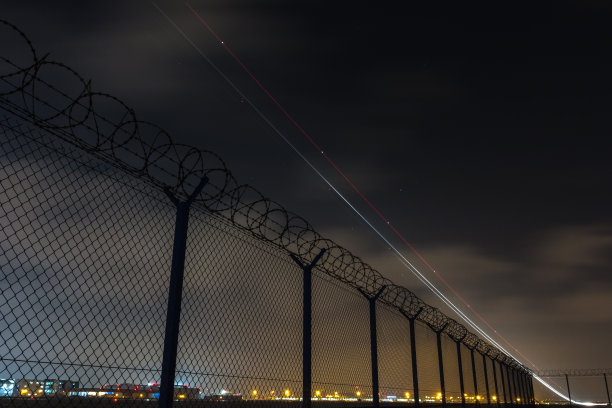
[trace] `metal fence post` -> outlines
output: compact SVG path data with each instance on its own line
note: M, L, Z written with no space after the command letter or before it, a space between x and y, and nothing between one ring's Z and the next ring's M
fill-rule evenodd
M172 407L174 396L174 387L177 353L180 317L187 236L189 213L190 206L196 197L200 194L208 179L204 177L187 201L181 202L168 190L164 190L168 197L176 206L176 215L173 250L171 269L164 345L160 386L159 408L168 408Z
M369 303L370 329L371 360L373 407L377 408L379 405L379 390L378 367L377 339L376 322L376 302L387 286L382 286L374 296L369 296L367 293L360 289L359 290Z
M531 382L531 374L528 372L527 371L525 380L526 384L525 384L527 392L529 403L529 405L533 405L534 403L534 399L531 388L530 384Z
M525 399L525 404L529 404L530 399L528 393L526 383L526 374L523 372L521 376L521 384L523 391Z
M444 375L444 369L442 349L441 342L441 335L442 333L448 325L448 322L439 330L435 331L436 335L437 345L438 358L439 368L440 382L442 403L442 407L446 407L446 397Z
M520 371L516 369L515 368L514 373L515 386L517 394L517 400L518 404L516 405L522 405L524 400L524 396L522 394L522 390L520 380Z
M487 401L487 405L491 406L491 401L490 394L488 378L487 365L485 354L482 354L483 363L484 371L485 385Z
M403 312L401 313L409 320L411 349L412 379L413 377L413 394L415 405L415 407L419 408L419 391L418 376L417 357L416 350L415 321L420 314L423 310L422 306L414 316L409 316Z
M495 395L495 399L497 407L499 407L500 403L500 398L498 390L497 370L496 369L495 360L492 358L490 358L492 362L493 375L494 383Z
M526 372L524 375L524 381L526 393L528 401L528 405L531 405L532 403L532 399L529 388L528 384L529 378L529 372Z
M461 341L465 338L467 334L466 333L461 340L456 342L457 353L458 359L459 381L460 381L460 390L462 403L461 403L464 408L466 403L465 398L465 389L464 385L463 368L462 364L461 347Z
M569 404L571 408L572 405L571 393L570 389L569 378L567 374L565 374L566 384L567 384L568 396Z
M512 391L510 377L510 371L508 366L504 363L505 373L506 371L506 377L508 388L508 400L510 404L510 406L514 406L514 403Z
M520 393L520 389L521 388L517 387L517 371L514 367L512 370L512 375L513 387L515 395L516 402L522 402L520 401L521 397ZM519 405L521 404L516 404Z
M474 348L470 348L471 358L471 362L473 377L473 382L475 393L475 404L479 405L478 394L478 388L476 372L475 365L474 352Z
M498 361L499 369L500 367L500 372L502 388L504 402L504 406L508 407L508 401L506 392L506 388L504 374L504 369L503 365L501 361Z
M521 371L517 371L517 381L520 395L521 401L520 401L522 406L523 405L526 403L526 397L524 391L522 375L522 373Z
M523 387L523 382L521 379L522 374L521 371L517 370L516 373L516 381L518 384L519 392L521 395L521 405L524 405L525 403L525 395Z
M611 402L609 389L607 379L606 373L603 374L605 386L608 400L608 406L611 406L612 404Z
M518 370L517 377L518 382L519 386L519 390L521 391L521 404L524 405L527 403L527 396L525 393L525 386L523 382L523 372Z
M305 265L293 254L289 254L294 261L303 271L303 364L302 393L302 406L305 408L310 408L311 404L312 382L312 270L325 252L323 248L309 265Z

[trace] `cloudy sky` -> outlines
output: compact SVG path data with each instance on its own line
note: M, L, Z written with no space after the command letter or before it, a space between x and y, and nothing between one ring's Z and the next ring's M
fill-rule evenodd
M193 0L192 6L361 191L473 308L539 368L612 367L612 215L610 118L612 57L610 51L612 8L604 1L559 1L468 4L461 2L409 2L238 0ZM311 221L320 232L353 251L398 284L406 286L437 307L443 306L392 254L386 245L248 105L151 2L52 2L24 0L0 5L0 15L26 32L41 55L64 62L92 80L92 89L112 93L134 108L139 118L162 125L178 141L220 153L239 181L252 184L269 197ZM270 121L402 252L410 251L282 114L183 3L161 0L155 3ZM437 280L438 286L455 301L460 301Z

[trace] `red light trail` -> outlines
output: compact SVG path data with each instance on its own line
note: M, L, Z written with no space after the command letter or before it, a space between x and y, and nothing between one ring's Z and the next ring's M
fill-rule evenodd
M510 347L533 366L537 369L536 365L518 350L506 339L500 334L475 310L458 293L430 264L416 249L390 222L370 201L341 170L327 154L320 147L303 128L288 112L258 79L253 74L231 49L227 46L223 40L190 4L191 3L187 2L185 4L194 15L215 38L219 43L252 79L285 116L323 157L345 180L351 187L391 230L427 267L430 271L434 273L443 284L482 322Z

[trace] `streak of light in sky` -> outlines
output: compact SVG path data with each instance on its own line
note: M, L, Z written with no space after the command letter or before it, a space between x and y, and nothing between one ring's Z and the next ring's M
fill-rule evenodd
M403 265L451 309L456 313L471 327L498 348L514 358L511 353L506 350L477 325L460 309L456 306L428 279L368 220L299 150L263 113L212 61L157 4L151 3L158 10L179 33L196 51L257 114L314 172L389 246L400 260ZM405 239L356 187L303 129L250 72L220 38L187 2L186 4L190 9L215 37L224 48L231 54L258 85L271 99L291 121L308 139L366 202L383 220L444 283L454 292L471 311L521 356L525 357L494 329L465 301ZM569 398L554 388L540 377L534 374L534 378L557 395L569 401ZM575 403L586 406L601 405L593 403L571 400ZM534 367L533 363L527 359Z

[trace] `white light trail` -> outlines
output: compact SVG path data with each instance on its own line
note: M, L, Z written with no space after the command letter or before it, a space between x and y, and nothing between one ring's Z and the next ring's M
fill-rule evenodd
M519 362L519 360L506 350L497 342L467 316L463 311L454 304L422 273L350 202L298 149L250 100L203 52L165 12L154 3L151 4L160 12L179 33L196 51L232 88L283 141L340 197L351 209L357 215L384 241L399 259L402 264L419 280L474 330L485 338L493 345ZM554 388L540 377L534 374L534 378L547 388L563 399L569 401L569 398ZM573 403L586 406L605 405L588 402L577 401L572 399Z

